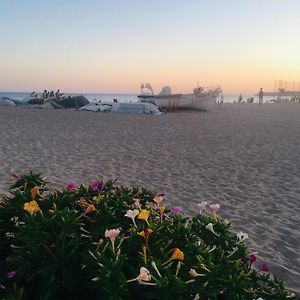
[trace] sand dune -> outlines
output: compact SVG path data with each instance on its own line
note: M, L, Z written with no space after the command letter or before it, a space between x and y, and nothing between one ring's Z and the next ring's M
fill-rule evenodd
M118 184L143 185L156 191L165 192L169 204L181 206L189 215L198 212L197 204L203 200L221 204L221 215L232 220L234 230L241 230L249 234L251 248L258 251L261 263L269 263L271 272L282 277L291 288L300 292L300 230L300 104L268 104L260 106L253 104L226 104L209 113L201 112L189 112L171 113L161 116L109 113L95 113L64 110L46 110L0 107L1 146L0 151L1 167L0 176L0 193L6 193L14 179L9 175L13 172L21 173L30 170L42 172L55 186L62 187L71 182L77 184L83 182L87 183L103 176L107 178L118 178Z

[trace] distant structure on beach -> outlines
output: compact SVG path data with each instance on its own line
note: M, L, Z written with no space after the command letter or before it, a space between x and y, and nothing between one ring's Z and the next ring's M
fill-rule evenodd
M264 96L270 96L274 98L269 102L281 103L286 102L291 102L300 103L300 82L291 82L280 80L276 80L275 79L274 84L273 92L264 92Z

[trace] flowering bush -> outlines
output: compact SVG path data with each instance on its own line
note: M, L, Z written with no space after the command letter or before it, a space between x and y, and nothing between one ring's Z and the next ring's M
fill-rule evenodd
M11 188L11 196L4 199L0 204L0 299L7 299L181 299L285 299L291 296L281 281L269 275L267 264L259 264L255 255L249 253L244 243L247 235L242 233L234 234L230 232L230 223L216 215L220 206L216 204L209 205L204 202L200 204L200 213L194 217L185 216L179 207L169 208L165 205L164 194L157 195L143 188L131 188L115 186L113 181L97 181L87 186L70 184L62 191L47 188L47 183L40 175L31 172L18 178L16 182Z

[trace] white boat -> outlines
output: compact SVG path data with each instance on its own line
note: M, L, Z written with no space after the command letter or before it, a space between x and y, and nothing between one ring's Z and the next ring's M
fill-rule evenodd
M112 107L112 104L106 103L102 103L100 99L100 101L96 103L91 103L86 105L79 108L79 110L89 111L98 112L107 112L111 111Z
M167 86L163 88L161 92L157 95L154 94L152 88L149 83L141 85L141 94L137 97L143 102L152 102L160 108L164 108L168 110L184 109L201 110L208 111L212 109L216 104L219 100L222 94L221 86L203 87L198 87L193 90L193 93L185 94L171 94L171 88Z
M161 115L162 113L157 106L152 103L146 102L126 102L128 103L115 101L114 102L112 106L112 111L115 112L122 112L143 113L157 115Z

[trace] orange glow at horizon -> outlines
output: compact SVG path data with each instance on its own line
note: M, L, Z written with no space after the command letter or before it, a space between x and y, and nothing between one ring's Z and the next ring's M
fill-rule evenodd
M261 87L265 91L273 91L275 79L300 83L300 57L298 53L300 41L297 37L300 20L298 13L300 5L295 2L290 4L278 3L270 8L267 2L249 1L219 3L218 7L209 2L203 3L195 1L189 4L178 2L172 7L173 18L170 18L170 7L162 1L153 0L149 3L138 0L135 6L130 6L126 0L120 2L117 8L109 1L87 1L71 7L62 1L59 12L51 2L27 0L35 5L17 6L8 1L5 7L0 9L0 26L6 29L2 38L0 68L0 91L38 91L59 89L66 92L85 93L139 93L141 83L149 82L157 94L166 85L170 86L174 93L190 93L197 85L204 86L221 85L224 94L256 94ZM275 22L267 26L263 11L268 11L268 19L277 20L279 15L284 22ZM28 18L25 23L20 16L28 15L33 8L37 13L35 18ZM153 16L147 12L150 7L157 8L152 12L157 17L153 23ZM63 18L53 18L54 13L59 14ZM74 18L64 18L71 13ZM41 41L39 37L45 37L45 42ZM261 9L257 11L258 2ZM199 10L202 14L199 19Z

